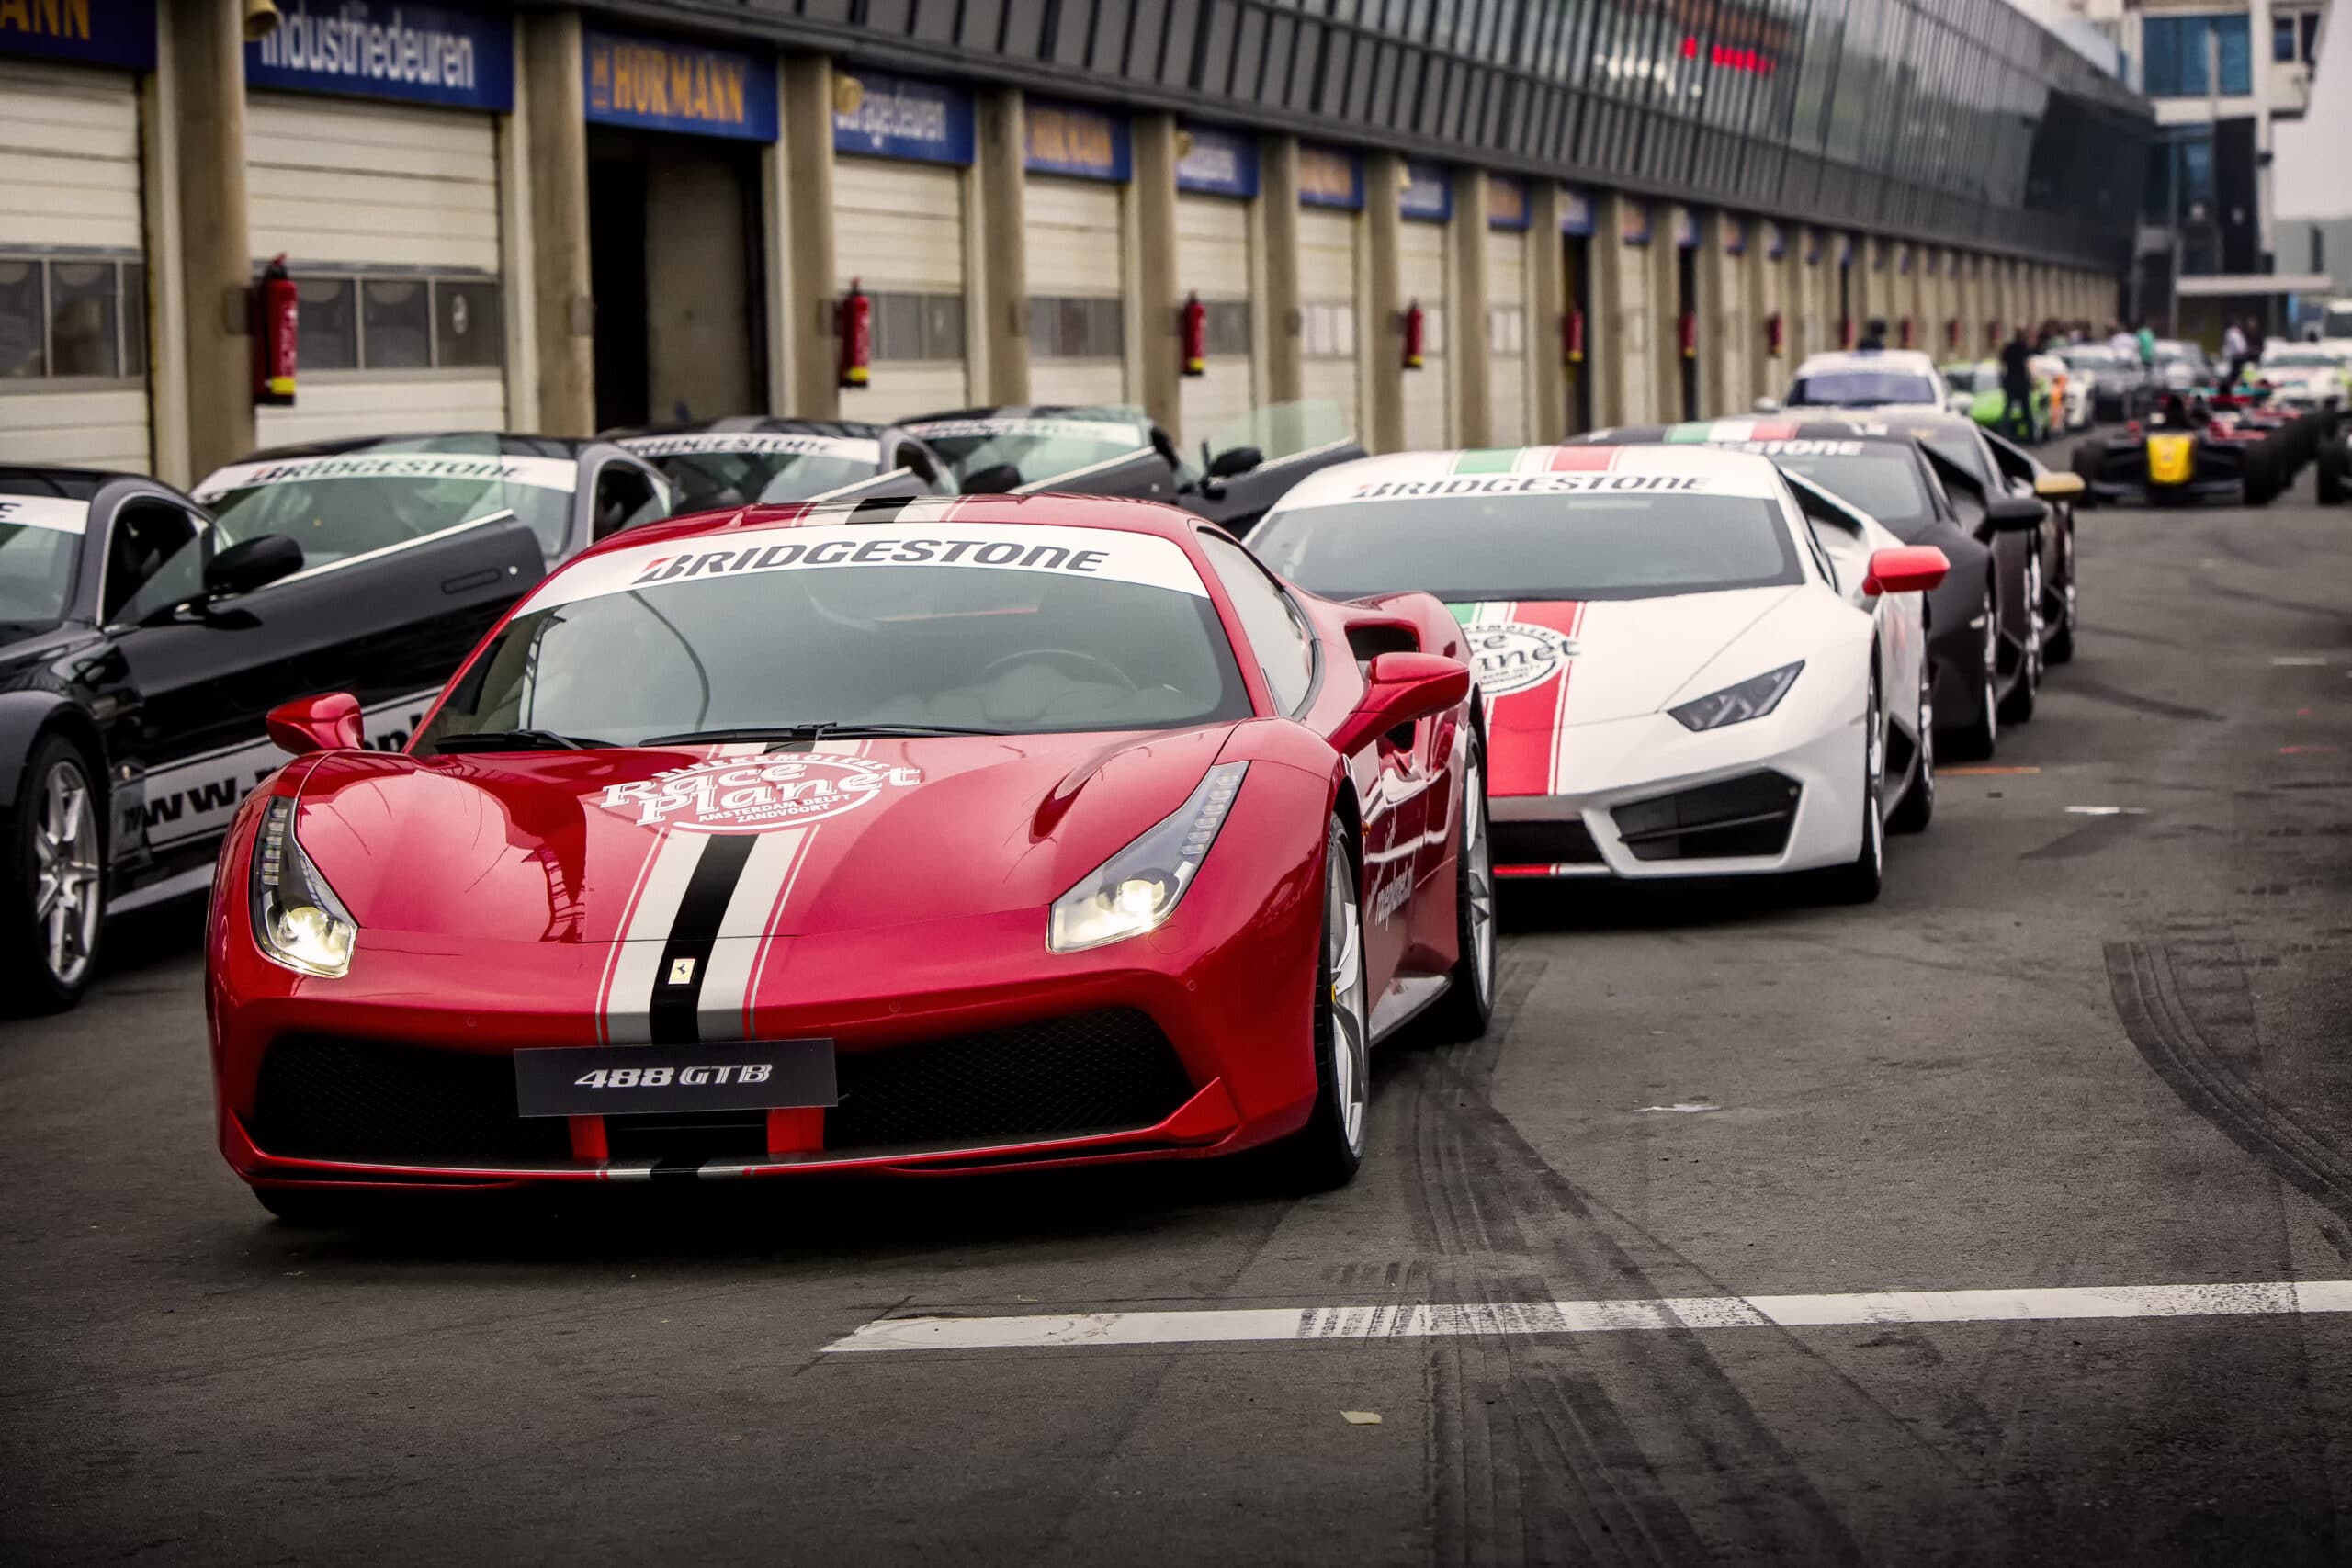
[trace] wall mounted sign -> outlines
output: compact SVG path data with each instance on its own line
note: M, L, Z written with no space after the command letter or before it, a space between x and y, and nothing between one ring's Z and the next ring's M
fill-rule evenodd
M1589 194L1574 186L1563 186L1561 190L1561 209L1560 226L1562 233L1590 236L1595 231L1595 215L1593 202Z
M837 73L833 78L834 148L839 153L969 165L975 155L974 106L968 94L935 83L862 70Z
M1652 239L1652 217L1649 204L1645 200L1628 197L1620 198L1620 240L1624 244L1647 245Z
M1261 190L1257 139L1249 133L1203 126L1182 125L1177 132L1178 156L1175 180L1180 190L1253 199Z
M740 51L582 28L582 62L585 118L594 122L762 141L777 140L778 119L775 71L772 61Z
M1445 222L1452 218L1452 189L1448 168L1441 164L1408 159L1404 162L1404 181L1399 193L1399 215L1407 220Z
M1721 221L1724 254L1736 256L1745 254L1748 244L1748 221L1744 215L1728 213L1723 215Z
M141 71L153 70L157 59L155 0L15 0L0 4L0 55L26 55Z
M511 15L481 13L447 5L373 5L362 0L281 0L281 21L266 39L244 45L244 76L248 86L387 98L496 112L510 111L514 105L514 20Z
M1032 97L1024 105L1025 167L1031 172L1124 183L1132 176L1131 144L1125 118L1088 107Z
M1351 151L1302 143L1298 150L1300 202L1306 205L1361 209L1363 204L1363 169L1360 157Z
M1524 181L1513 176L1489 175L1486 181L1486 205L1488 227L1523 231L1530 226L1531 219L1527 186Z

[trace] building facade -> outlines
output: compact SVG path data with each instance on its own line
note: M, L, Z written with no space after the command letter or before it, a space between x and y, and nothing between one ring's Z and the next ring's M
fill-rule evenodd
M1884 318L1891 342L1973 355L2018 321L2109 318L2131 252L2154 119L2144 101L2003 0L630 0L582 7L279 0L277 31L248 43L236 0L33 0L0 8L0 459L93 462L187 479L264 444L403 430L494 426L560 433L752 412L885 419L984 402L1138 403L1197 449L1269 402L1322 400L1375 448L1547 439L1599 424L1726 412L1780 389L1796 360ZM281 256L300 299L300 388L293 406L254 408L246 288ZM864 385L843 386L837 324L853 292L872 313L872 367ZM1182 340L1197 300L1201 352Z

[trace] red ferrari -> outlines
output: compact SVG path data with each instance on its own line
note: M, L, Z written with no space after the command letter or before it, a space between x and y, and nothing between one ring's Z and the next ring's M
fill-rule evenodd
M870 1171L933 1174L1220 1155L1271 1144L1298 1183L1344 1182L1363 1154L1370 1046L1427 1009L1455 1034L1483 1031L1492 1005L1495 942L1478 708L1450 612L1420 592L1341 604L1282 583L1227 536L1171 506L1049 495L746 508L631 530L573 560L518 604L455 676L404 752L364 750L355 702L323 695L273 713L272 734L297 756L242 806L216 873L206 956L220 1140L228 1161L280 1215L325 1219L362 1190Z

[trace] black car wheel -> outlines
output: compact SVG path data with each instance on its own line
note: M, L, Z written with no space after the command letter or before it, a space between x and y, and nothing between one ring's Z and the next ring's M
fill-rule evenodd
M1999 646L1998 599L1992 582L1988 581L1977 620L1984 627L1980 648L1976 712L1968 722L1951 731L1946 744L1954 756L1965 760L1982 760L1992 756L1997 744L2000 720L1997 689Z
M1461 849L1457 857L1456 895L1458 961L1450 973L1448 992L1431 1011L1430 1027L1434 1038L1449 1041L1474 1040L1483 1035L1490 1023L1494 1003L1498 942L1495 880L1493 876L1487 800L1480 753L1474 745L1464 770L1462 807Z
M6 980L5 1007L21 1013L58 1011L78 1003L95 967L103 935L103 802L84 753L71 742L54 735L35 747L18 792L17 806L6 833L11 859L0 931L0 974Z
M1346 829L1335 817L1327 829L1323 931L1310 1041L1318 1090L1306 1124L1278 1146L1276 1157L1283 1184L1295 1190L1327 1190L1347 1184L1360 1166L1365 1141L1369 1090L1369 1005L1360 905Z
M2317 455L2317 499L2323 504L2340 504L2347 498L2347 479L2352 477L2352 446L2339 443L2321 447Z
M1922 655L1918 698L1917 759L1914 775L1901 800L1887 817L1886 825L1890 832L1911 833L1925 829L1932 819L1935 804L1935 750L1933 715L1933 675L1930 662Z
M1855 861L1821 874L1824 896L1833 902L1859 904L1875 901L1883 887L1885 822L1883 809L1885 755L1884 718L1874 649L1865 718L1861 842Z
M2047 593L2051 621L2045 632L2043 650L2045 665L2069 663L2074 656L2078 607L2075 574L2075 543L2071 525L2058 534L2063 581Z
M2018 657L2018 674L2008 693L2001 699L1998 717L2007 725L2030 721L2035 710L2043 668L2043 575L2038 546L2027 564L2023 598L2026 615L2026 627Z

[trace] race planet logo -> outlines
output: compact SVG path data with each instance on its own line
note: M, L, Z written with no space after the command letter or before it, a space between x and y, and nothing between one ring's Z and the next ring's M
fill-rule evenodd
M762 831L808 823L863 807L888 789L919 784L922 776L917 769L852 756L808 755L763 759L721 758L659 773L653 779L606 785L601 804L606 809L633 816L639 825L712 832Z
M1472 667L1483 692L1489 699L1536 687L1554 678L1577 651L1576 641L1550 628L1520 622L1466 628Z

